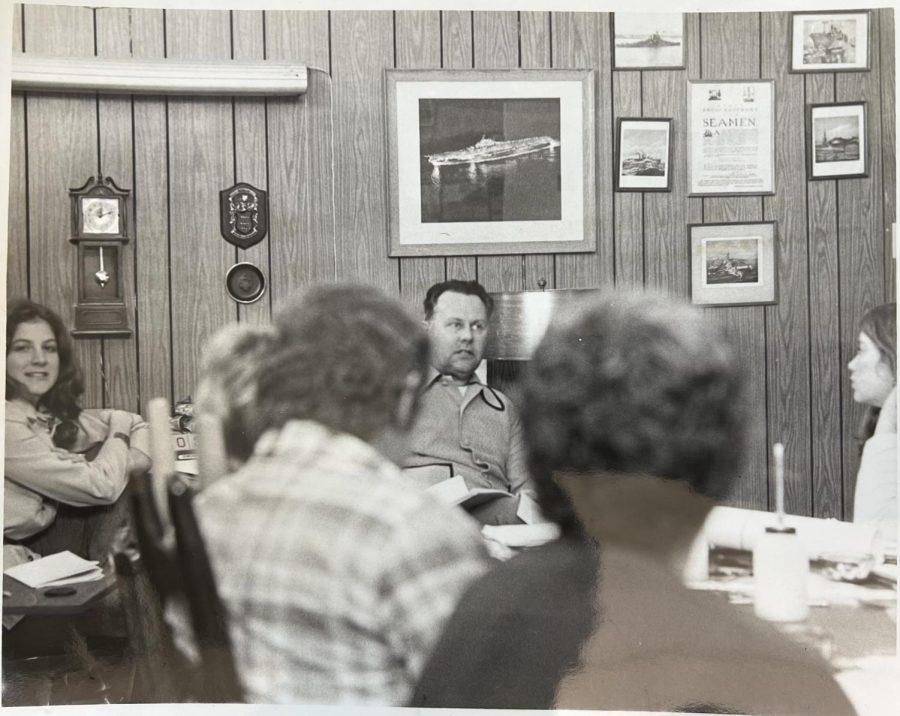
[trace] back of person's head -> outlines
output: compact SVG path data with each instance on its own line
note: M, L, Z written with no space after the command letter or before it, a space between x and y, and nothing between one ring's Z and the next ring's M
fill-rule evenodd
M567 530L577 526L573 509L552 476L559 472L594 473L602 480L604 473L633 474L682 481L697 493L720 498L730 488L744 443L744 418L741 375L729 345L701 312L673 299L639 294L613 294L594 298L570 316L553 325L539 345L526 372L522 414L532 473L544 513Z
M258 433L256 414L257 380L260 365L273 348L274 332L272 328L241 324L231 324L217 331L210 339L204 348L195 403L198 414L218 418L222 427L224 442L229 456L243 462L251 456Z
M429 289L423 302L425 320L431 319L438 300L443 293L451 292L475 296L481 300L485 307L488 319L492 315L494 304L493 299L481 284L473 280L465 281L457 279L452 279L432 285Z
M84 390L82 373L74 357L72 341L64 323L57 313L44 305L25 299L11 301L7 310L6 344L8 351L19 324L37 321L44 321L49 325L56 341L59 361L59 374L55 383L40 400L39 406L63 422L54 431L54 442L58 447L70 448L76 437L78 428L75 422L81 411L78 401ZM6 400L17 396L19 388L12 380L6 379Z
M410 376L415 376L416 387L425 376L428 353L427 339L420 325L409 316L400 304L375 288L351 285L326 285L310 289L284 307L275 318L276 334L272 350L264 361L259 378L258 409L262 429L279 428L291 419L313 420L327 427L370 441L389 426L407 428L397 424L398 405L410 388Z

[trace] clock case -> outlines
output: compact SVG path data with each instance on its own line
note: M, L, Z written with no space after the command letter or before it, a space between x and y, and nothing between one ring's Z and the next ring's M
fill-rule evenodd
M75 337L110 336L131 336L124 299L124 290L122 269L123 247L129 241L128 232L129 227L128 202L130 191L117 186L111 177L98 176L89 178L81 187L69 189L71 204L71 235L69 241L77 246L77 302L75 306L75 326L71 333ZM115 199L118 203L119 218L117 231L108 233L86 232L83 210L85 199L94 198ZM102 286L96 276L101 248L103 252L104 268L110 276Z

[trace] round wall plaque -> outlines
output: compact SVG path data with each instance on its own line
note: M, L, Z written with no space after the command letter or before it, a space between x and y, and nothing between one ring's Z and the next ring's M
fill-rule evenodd
M251 263L243 262L234 265L228 270L225 280L227 292L232 299L238 303L249 304L259 300L265 291L266 285L265 277L260 269Z

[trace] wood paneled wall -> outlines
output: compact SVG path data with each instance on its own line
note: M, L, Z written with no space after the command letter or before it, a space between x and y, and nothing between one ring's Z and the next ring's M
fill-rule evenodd
M30 295L73 319L75 251L68 242L68 190L99 170L133 190L134 239L125 252L131 339L78 340L78 354L88 378L87 403L139 410L155 394L177 399L191 393L204 340L229 320L265 321L296 289L318 280L369 282L391 292L415 310L427 285L447 277L477 278L490 290L536 289L543 278L549 288L648 287L687 298L689 282L688 222L778 221L779 303L771 306L704 309L711 320L724 326L735 342L750 385L745 400L751 419L750 444L734 501L763 508L771 503L768 445L779 440L787 447L787 506L801 515L849 516L857 457L853 434L862 412L853 403L844 367L853 353L859 316L895 292L888 227L895 220L894 47L892 10L874 10L870 72L802 75L788 73L790 13L708 13L688 15L687 68L675 71L611 71L609 13L396 11L392 12L124 10L29 5L15 10L15 49L44 54L301 61L312 67L308 94L300 98L257 99L13 95L8 296ZM594 68L597 72L597 252L592 254L392 259L387 256L383 69L388 68ZM686 93L688 79L775 79L776 88L776 193L773 197L689 198L686 194ZM808 182L805 177L804 109L809 102L868 101L870 170L866 179ZM672 193L613 193L613 127L618 116L673 117L675 182ZM270 191L270 231L266 240L245 252L220 239L217 192L237 181L246 181ZM253 261L269 276L269 291L258 304L237 307L223 293L223 273L238 260Z

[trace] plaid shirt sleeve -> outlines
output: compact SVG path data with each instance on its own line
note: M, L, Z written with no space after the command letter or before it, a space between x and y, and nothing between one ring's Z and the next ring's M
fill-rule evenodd
M419 511L398 527L396 557L383 574L381 603L384 629L390 648L400 663L404 663L410 685L414 684L454 608L465 590L474 579L486 571L488 566L486 548L475 523L461 510L448 510L443 504L435 504Z

